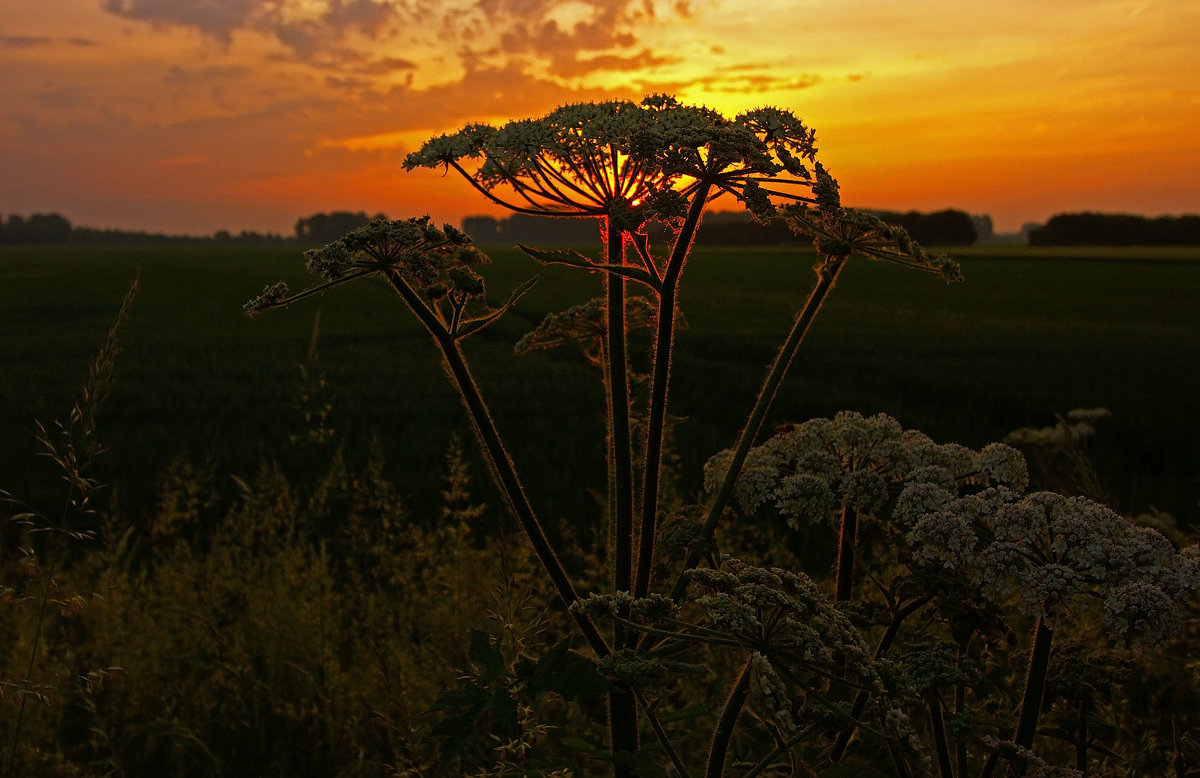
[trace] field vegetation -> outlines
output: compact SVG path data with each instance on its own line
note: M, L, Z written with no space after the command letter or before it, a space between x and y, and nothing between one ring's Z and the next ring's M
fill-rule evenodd
M164 462L213 460L235 473L253 473L264 458L277 458L299 415L299 365L307 361L316 310L320 310L317 353L331 420L353 458L375 437L405 493L425 512L448 436L467 429L416 326L384 305L389 291L364 285L329 296L301 315L246 322L237 303L264 276L302 281L294 248L70 248L6 249L0 290L0 426L7 434L0 462L7 489L25 494L39 479L32 462L34 419L52 418L64 407L129 280L141 270L142 286L112 398L99 421L101 437L112 451L105 461L125 510L136 516L150 511ZM1070 248L960 250L968 284L936 286L882 264L849 266L781 396L774 423L849 410L886 413L940 438L977 446L1020 427L1044 427L1072 408L1101 406L1112 411L1088 445L1102 479L1123 511L1138 513L1157 507L1193 524L1198 518L1200 408L1190 399L1200 371L1200 251L1176 248ZM679 334L673 411L687 419L676 428L684 489L698 488L698 466L748 410L736 401L754 389L809 282L812 253L793 249L697 249L681 294L689 326ZM573 484L603 485L602 427L587 411L599 392L583 360L562 351L511 358L513 343L549 313L583 302L598 292L600 281L556 268L540 268L517 250L496 246L486 276L500 289L537 273L542 279L509 317L471 343L501 428L523 428L513 445L547 488L537 490L552 515L577 515L590 506ZM539 440L564 425L579 425L580 447L539 464ZM521 415L529 397L546 397L542 416Z

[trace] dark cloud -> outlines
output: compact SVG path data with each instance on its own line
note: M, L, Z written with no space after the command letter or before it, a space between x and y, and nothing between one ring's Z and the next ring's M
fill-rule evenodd
M131 19L159 24L169 24L195 28L207 36L226 43L230 42L234 30L245 27L251 19L266 3L262 0L103 0L102 7L108 12Z
M167 74L163 79L165 83L177 86L186 86L195 84L240 77L248 73L248 68L241 66L210 66L202 68L190 69L177 65L172 65L168 70Z
M35 36L0 36L0 48L7 48L14 49L42 47L53 43L53 39L47 37Z
M627 70L679 61L671 57L654 55L643 45L638 33L641 28L658 17L653 3L648 0L586 0L582 4L586 9L579 19L565 28L554 15L561 5L550 0L478 0L477 7L492 24L504 29L499 45L499 54L511 56L527 56L543 62L551 74L561 77L577 77L600 71ZM681 17L691 15L688 3L675 3L668 8L671 14Z
M293 4L276 0L102 0L102 8L111 13L133 20L192 28L209 37L224 43L231 43L233 31L244 29L254 29L271 35L301 56L311 55L342 39L347 33L356 32L370 38L380 37L401 15L401 5L394 0L326 0L320 12L303 16Z
M318 67L365 75L415 69L415 63L403 58L384 58L362 63L346 52L349 36L362 36L373 41L434 43L440 41L447 50L456 50L460 65L469 70L482 65L503 66L513 59L524 63L526 72L547 72L558 78L577 78L599 71L622 71L674 62L673 58L652 53L643 38L643 29L651 23L660 24L692 15L690 3L669 0L585 0L565 6L557 0L478 0L450 5L440 0L326 0L302 5L298 0L99 0L103 9L118 16L149 23L190 28L218 42L230 43L236 30L253 30L270 36L290 50L290 56ZM20 45L18 38L8 45Z

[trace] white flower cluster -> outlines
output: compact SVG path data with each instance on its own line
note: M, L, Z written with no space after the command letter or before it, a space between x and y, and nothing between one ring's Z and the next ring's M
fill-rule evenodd
M1110 509L1087 498L1040 492L1022 496L1006 488L994 488L953 500L929 484L909 486L897 501L911 525L907 538L915 562L959 571L993 603L1013 603L1024 613L1049 619L1098 599L1103 617L1115 641L1141 646L1151 646L1171 636L1180 626L1180 603L1200 587L1200 553L1190 548L1179 554L1167 538L1154 529L1134 525Z
M830 520L834 511L846 505L865 515L875 515L887 501L888 495L910 484L922 487L896 506L899 521L910 523L919 515L944 505L957 496L960 484L1006 485L1020 492L1029 482L1023 455L1005 444L992 444L977 452L956 444L937 444L918 431L904 429L895 419L883 413L868 417L856 412L842 412L829 419L815 419L789 428L749 452L739 478L736 494L740 507L749 512L770 504L793 525ZM714 491L728 470L731 452L718 453L706 466L706 488Z
M725 555L718 569L695 569L689 573L702 592L696 600L711 627L767 655L774 664L785 662L793 670L816 669L829 671L842 666L859 681L882 693L884 686L862 637L844 614L838 610L807 576L787 570L753 566Z
M795 733L797 728L792 712L797 696L789 690L766 656L756 650L751 656L751 691L757 703L761 707L764 718L774 722L782 732L789 735ZM804 695L804 690L798 690L798 696L802 702Z

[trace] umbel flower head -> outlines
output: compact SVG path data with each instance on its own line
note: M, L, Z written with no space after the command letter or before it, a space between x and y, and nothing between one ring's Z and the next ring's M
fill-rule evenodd
M874 691L884 691L884 683L862 637L846 615L834 605L807 575L788 570L753 566L733 557L723 556L717 569L692 569L688 574L700 588L695 602L704 614L709 629L764 655L773 666L792 672L811 672L820 675L847 673L847 677Z
M322 247L305 251L307 269L323 282L298 294L291 294L283 282L267 286L261 295L245 304L244 309L250 315L281 307L345 282L364 277L380 277L392 284L398 291L411 293L413 299L406 302L420 306L445 333L458 338L479 330L499 317L532 285L531 281L520 287L504 305L495 310L485 303L485 283L475 268L491 261L473 246L469 236L449 225L438 230L426 216L402 220L377 219Z
M812 175L805 164L815 160L814 134L789 112L772 108L757 109L729 120L711 109L683 105L670 96L652 96L640 102L614 101L565 105L539 118L514 121L497 128L478 124L430 140L404 160L406 169L443 166L455 169L488 198L515 211L549 215L617 218L622 228L632 232L651 217L670 222L682 219L690 196L706 184L705 192L733 194L761 219L775 214L771 196L792 200L808 199L787 188L789 184L808 185Z
M875 215L842 207L838 183L820 163L816 163L813 190L817 206L802 202L788 206L783 213L784 218L795 233L812 237L814 245L823 256L844 258L856 254L941 275L949 283L963 281L960 266L945 255L928 252L912 240L902 227L884 221Z
M889 495L909 485L916 486L895 509L893 517L903 523L915 511L914 505L941 507L957 496L960 486L1002 484L1021 492L1029 481L1024 459L1018 451L1004 444L992 444L978 451L955 444L937 444L922 432L904 429L894 418L880 413L869 417L847 410L827 419L815 419L787 428L749 452L735 493L742 508L750 512L769 504L793 525L831 520L835 511L846 505L866 516L873 515ZM706 466L706 485L712 490L724 477L731 452L723 452L713 457Z
M1134 525L1105 506L1084 497L1068 497L1048 491L1020 497L1006 488L994 488L954 500L920 517L906 536L916 562L960 571L993 603L1014 603L1022 612L1052 620L1067 611L1098 601L1105 624L1115 641L1149 647L1170 638L1180 626L1180 603L1200 588L1200 559L1194 547L1179 554L1167 538L1154 529Z

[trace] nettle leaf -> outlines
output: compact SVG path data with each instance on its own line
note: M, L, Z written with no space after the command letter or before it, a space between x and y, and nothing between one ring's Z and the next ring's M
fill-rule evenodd
M517 248L538 262L546 265L558 264L581 268L592 271L600 270L599 263L577 251L571 250L561 251L536 249L519 243Z
M489 633L476 629L472 629L468 653L469 660L483 669L477 679L479 684L486 686L505 674L506 668L502 655L492 643Z
M488 690L468 680L458 687L442 694L431 708L430 712L458 709L457 713L446 715L431 728L431 736L444 738L439 750L439 774L444 772L474 741L481 740L485 733L507 738L515 737L520 732L517 701L510 696L506 689Z
M548 653L539 660L526 680L526 687L533 693L554 692L569 700L579 697L597 696L616 690L598 671L594 663L579 653L569 649L569 640L563 640L550 649Z

